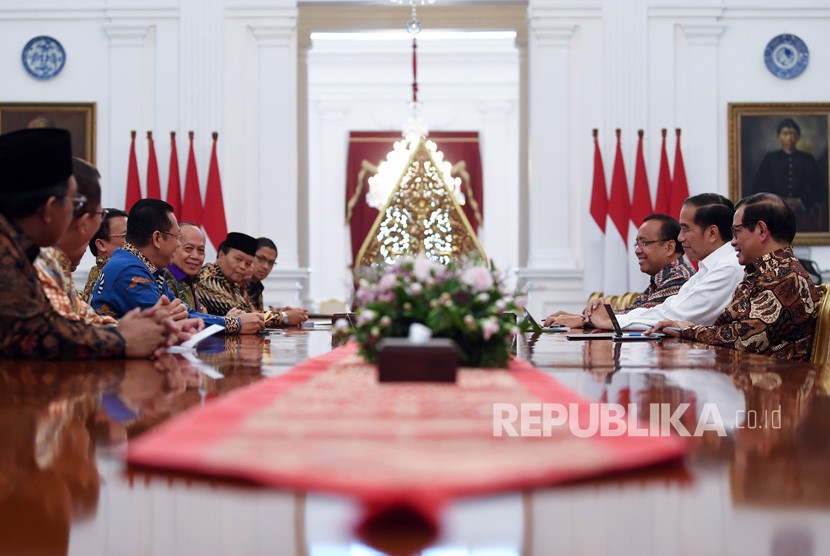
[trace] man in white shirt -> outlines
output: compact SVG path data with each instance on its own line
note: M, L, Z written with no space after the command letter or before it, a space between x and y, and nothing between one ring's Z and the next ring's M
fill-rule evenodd
M617 317L622 328L629 330L645 330L662 320L683 320L707 326L713 324L729 303L737 286L743 278L743 270L731 245L732 233L731 229L734 212L734 204L720 194L704 193L689 198L685 201L680 213L681 231L678 238L690 259L699 261L699 270L681 288L677 294L666 299L662 304L647 309L634 309ZM586 321L596 328L609 330L613 328L606 311L596 309L603 303L600 299L586 307L585 315Z

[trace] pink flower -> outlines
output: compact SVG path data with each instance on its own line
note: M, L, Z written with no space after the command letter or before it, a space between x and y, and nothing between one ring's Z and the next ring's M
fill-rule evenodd
M474 292L480 292L485 291L493 287L494 283L492 275L486 267L480 266L476 266L464 270L461 276L461 282L471 287Z
M437 264L431 261L424 255L420 254L414 261L413 266L413 273L418 280L425 283L430 283L433 274L438 268Z
M483 322L482 327L482 331L483 337L485 341L489 340L491 337L499 331L499 325L497 321L493 318L489 318Z

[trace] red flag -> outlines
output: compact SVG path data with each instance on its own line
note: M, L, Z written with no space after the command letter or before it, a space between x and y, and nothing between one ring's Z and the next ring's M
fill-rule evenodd
M635 227L639 228L645 218L654 212L652 206L643 151L643 130L638 130L638 134L639 138L637 151L631 208L631 220Z
M154 146L154 142L152 136L152 131L147 131L148 147L147 185L147 198L161 199L160 181L159 177L157 161Z
M670 205L670 199L672 184L666 148L666 137L667 131L665 128L661 130L662 136L662 146L658 179L656 200L654 209L656 213L669 215L671 210Z
M189 131L189 152L185 180L185 188L182 212L182 221L192 222L200 226L202 223L203 209L194 152L193 143L194 131Z
M684 202L689 196L689 192L681 150L680 141L681 130L677 127L676 132L676 149L674 162L673 181L670 198L670 210L669 214L675 218L679 218L680 211Z
M129 212L131 208L136 202L142 198L135 148L135 144L136 130L131 131L131 142L126 191L125 210Z
M173 207L175 216L180 220L182 211L180 179L176 141L176 133L171 130L171 149L169 165L167 192L167 196L166 201Z
M598 143L598 130L594 128L593 133L595 146L593 179L591 200L590 205L590 213L597 225L604 234L606 227L606 223L608 212L608 202L606 182L599 144Z
M628 192L628 188L622 153L620 140L621 130L617 128L617 145L611 185L611 192L609 200L609 216L620 234L626 247L628 243L627 233L631 210Z
M216 150L217 146L218 132L212 132L213 142L205 195L204 216L204 228L207 235L216 248L224 240L227 235L227 229L219 169Z

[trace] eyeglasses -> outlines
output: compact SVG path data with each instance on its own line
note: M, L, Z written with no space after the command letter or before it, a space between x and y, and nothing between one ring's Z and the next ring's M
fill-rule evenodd
M736 225L733 225L731 229L732 233L734 237L740 229L749 226L754 226L759 221L754 221L752 222L748 222Z
M182 237L181 231L180 233L175 234L171 232L167 231L163 231L159 230L160 232L169 236L175 237L177 240L181 241Z
M264 256L260 255L256 255L255 257L259 262L268 266L274 266L276 263L276 259L271 260Z
M657 240L637 240L633 243L633 247L636 248L640 247L644 248L652 244L662 242L669 241L666 239L659 239Z
M126 237L127 234L125 233L121 234L115 234L107 236L106 237L105 239L109 239L116 238Z
M101 215L102 219L107 217L108 211L109 210L101 208L103 209L100 210L91 212L90 214Z
M84 207L88 200L86 196L82 194L77 194L72 198L73 207L73 211L77 211Z

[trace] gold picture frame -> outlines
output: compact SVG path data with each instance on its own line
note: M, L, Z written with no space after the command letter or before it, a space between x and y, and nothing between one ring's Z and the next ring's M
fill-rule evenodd
M793 244L798 245L830 245L830 190L828 154L828 141L830 130L830 103L728 103L729 172L729 193L732 200L736 201L750 194L762 191L771 191L785 197L797 214L797 233ZM779 128L786 119L792 119L801 131L794 149L810 155L815 163L816 177L809 157L797 153L795 162L783 154L783 144L779 138ZM794 176L785 180L771 177L783 175Z
M83 159L95 165L96 153L96 103L0 103L0 134L30 127L54 127L67 129L71 133L72 149L73 155Z

